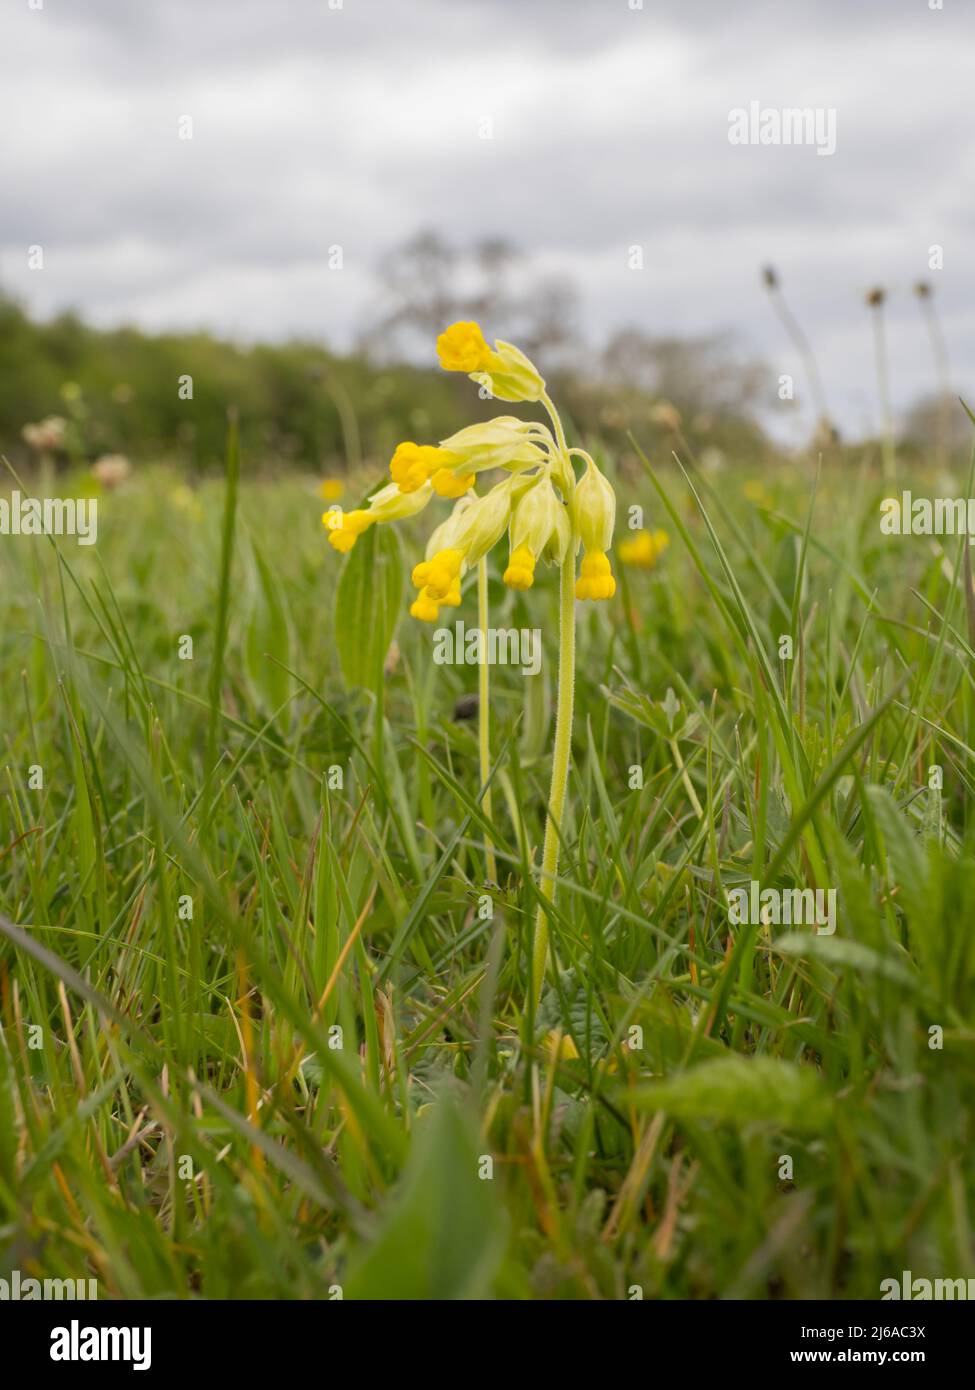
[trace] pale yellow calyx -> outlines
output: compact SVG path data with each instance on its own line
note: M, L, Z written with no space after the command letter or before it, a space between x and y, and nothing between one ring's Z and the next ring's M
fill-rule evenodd
M529 358L515 346L502 340L495 340L495 350L486 366L469 374L477 383L488 388L493 396L501 400L533 402L539 401L545 393L545 381Z
M374 521L385 522L402 519L416 514L426 506L434 495L431 485L427 482L412 492L404 493L396 483L392 482L377 491L369 500L368 508L370 517Z
M511 513L512 499L511 487L517 478L510 478L498 484L482 497L473 499L459 521L454 544L463 548L467 564L472 566L484 555L490 551L507 529Z
M567 547L570 529L563 505L556 495L547 475L541 475L524 492L513 511L510 536L512 552L525 545L535 558L543 554L546 559L561 559Z
M614 489L590 458L586 471L576 487L572 499L572 506L577 532L586 551L607 552L611 547L615 520L616 502Z
M463 472L478 473L490 468L500 468L516 471L542 463L556 449L549 429L539 423L501 416L491 420L466 427L440 442L442 448L463 459Z

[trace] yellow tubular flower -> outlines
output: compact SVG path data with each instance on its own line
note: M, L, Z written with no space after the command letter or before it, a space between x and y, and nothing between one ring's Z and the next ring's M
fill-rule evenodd
M437 495L444 498L458 498L468 491L475 481L475 475L471 473L459 475L449 468L443 467L435 472L430 479L432 488Z
M590 459L585 473L576 488L572 501L577 530L585 550L575 591L578 599L607 599L613 597L616 587L606 552L611 548L615 517L615 494L610 483Z
M520 590L526 590L534 584L534 571L536 563L536 557L526 545L520 545L512 550L507 567L503 576L503 581L508 587Z
M462 561L454 576L454 556L460 551L454 542L475 499L465 497L457 502L450 516L433 530L427 542L424 561L413 569L413 581L420 591L410 610L412 615L422 621L435 622L440 605L459 606L461 600L460 579L464 566ZM431 574L442 579L444 574L453 575L445 592L442 584L432 593L426 585ZM446 563L438 557L445 555L449 556Z
M439 604L429 597L423 589L409 609L411 615L421 621L434 623L439 615Z
M589 599L596 600L613 598L616 590L616 583L611 573L609 560L604 552L586 552L580 566L580 577L576 580L575 593L576 597L581 600Z
M485 340L479 324L471 321L457 321L437 337L437 348L440 364L444 370L459 371L469 374L487 367L492 357L492 353Z
M460 577L453 580L447 593L442 597L435 597L428 586L422 587L410 609L410 614L421 621L432 622L438 619L440 606L455 607L461 606L461 592Z
M346 513L337 508L333 508L322 514L322 523L329 531L328 542L339 552L345 554L351 550L359 536L375 522L376 518L370 516L366 510L356 510Z
M464 551L457 548L449 548L438 551L430 560L419 563L413 568L412 581L416 587L424 590L431 599L443 602L453 586L455 582L459 582L461 567L464 561Z
M532 362L513 345L502 340L495 340L494 351L489 347L478 324L470 321L461 321L451 325L436 339L440 364L445 370L465 372L480 385L486 385L495 397L510 401L539 401L545 390L545 382Z
M461 456L435 446L419 446L411 441L404 441L397 446L390 464L390 474L402 493L410 493L416 491L433 475L451 470L454 466L462 461Z

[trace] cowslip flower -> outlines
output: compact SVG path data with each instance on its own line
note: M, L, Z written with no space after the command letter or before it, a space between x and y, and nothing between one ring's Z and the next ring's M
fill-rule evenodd
M465 427L433 446L404 440L395 449L389 467L391 481L373 496L366 507L346 512L334 507L323 515L332 548L347 554L370 526L416 514L434 495L459 501L450 518L433 532L423 560L412 571L417 592L409 612L421 621L434 622L441 606L459 603L462 576L509 533L509 560L502 577L510 589L532 588L539 559L561 566L583 546L584 552L574 591L577 599L611 599L616 588L608 557L615 518L615 496L609 482L583 450L570 450L540 374L523 352L499 339L490 348L478 324L458 321L437 338L440 363L448 370L463 371L507 400L542 400L555 427L506 415ZM494 469L510 475L480 496L474 491L480 475ZM577 484L572 459L579 455L587 464L582 478Z
M545 393L545 382L531 361L515 346L502 340L495 340L493 349L489 347L478 323L461 320L453 324L437 338L437 349L441 366L446 370L464 372L479 385L486 387L494 397L510 401L540 401Z
M614 596L616 587L607 553L611 547L615 520L615 493L609 483L590 457L585 473L575 489L573 504L577 532L585 549L574 594L580 599L608 599Z
M548 477L540 477L538 481L524 493L513 513L510 528L510 554L508 566L503 575L504 583L514 589L525 590L533 586L535 566L539 557L561 564L571 544L571 526L564 504L559 501Z
M507 529L512 509L514 478L497 485L483 497L473 498L463 507L458 506L449 521L435 531L428 546L425 560L413 568L412 581L420 592L410 610L412 615L424 621L434 621L437 615L435 607L452 601L455 594L459 602L460 581L465 571L491 550Z
M414 492L429 480L438 496L459 498L473 484L474 478L472 473L462 477L455 474L454 469L463 460L460 455L442 447L417 445L410 440L398 444L390 463L390 475L402 493Z
M651 569L655 567L663 552L668 547L670 538L665 530L660 529L653 531L641 530L634 536L620 542L617 548L618 556L622 563L640 568Z
M329 543L341 553L348 553L353 547L358 537L374 524L401 519L417 513L425 507L433 495L433 490L428 482L412 493L404 494L394 482L382 488L370 498L367 508L345 512L339 507L333 507L322 514L322 522L329 533Z
M449 326L436 341L442 368L463 372L497 398L520 402L540 402L552 426L506 416L468 427L432 446L403 441L390 460L390 483L378 491L364 508L345 513L335 509L323 516L333 548L346 553L369 526L416 513L435 495L457 498L452 514L435 528L411 577L417 591L409 612L420 621L435 622L442 607L461 603L464 574L476 564L479 618L482 627L488 623L488 554L508 531L510 556L503 577L509 587L521 591L533 587L538 559L559 565L559 673L551 784L539 878L539 900L531 953L530 993L537 1010L548 957L548 914L556 893L560 840L571 759L575 656L575 599L612 599L616 588L608 557L615 523L615 491L586 451L569 448L560 418L535 365L513 345L497 339L491 348L477 323L464 321ZM480 801L489 824L491 815L487 663L479 670L479 764L483 790ZM493 469L508 474L482 495L474 491L481 474ZM488 880L497 881L493 843L484 839ZM586 464L583 476L577 482L573 460L578 457ZM577 579L574 565L580 546L584 552Z
M516 471L545 462L547 449L551 453L555 447L550 432L543 426L509 417L500 417L495 420L463 429L437 446L418 445L410 440L397 445L390 464L390 475L404 493L412 492L429 480L435 493L444 498L460 498L473 486L477 473L494 468Z
M453 560L457 547L454 542L460 537L464 513L469 508L470 500L466 498L459 501L450 516L431 533L426 546L424 561L413 568L414 581L419 591L410 609L411 615L422 621L432 622L436 620L441 606L459 606L461 574L464 567L463 560L454 573ZM446 583L436 583L442 567ZM435 581L429 589L426 581L428 577Z

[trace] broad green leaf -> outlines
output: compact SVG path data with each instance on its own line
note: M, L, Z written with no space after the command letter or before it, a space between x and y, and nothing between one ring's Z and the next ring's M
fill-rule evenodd
M861 942L842 937L795 932L786 935L774 942L774 950L785 957L818 960L835 969L851 969L860 973L884 978L908 987L916 987L917 981L907 962L907 958L879 952Z
M677 1119L711 1119L742 1124L761 1122L785 1128L810 1131L821 1129L828 1122L832 1101L821 1078L812 1067L803 1067L777 1058L729 1056L705 1062L689 1070L626 1093L626 1103L648 1110L662 1110Z
M506 1221L496 1197L496 1184L479 1177L479 1166L485 1145L454 1100L445 1094L436 1101L431 1112L419 1120L400 1191L392 1196L388 1211L373 1243L353 1256L345 1287L345 1298L391 1300L462 1300L488 1297L505 1249Z
M899 888L899 902L909 917L923 917L928 903L927 865L925 852L915 834L912 826L898 809L890 794L883 787L871 786L867 793L884 841L889 865L894 882Z
M401 543L393 525L374 525L360 537L346 559L336 590L334 629L345 685L376 689L381 679L383 665L398 618L403 592L403 564Z

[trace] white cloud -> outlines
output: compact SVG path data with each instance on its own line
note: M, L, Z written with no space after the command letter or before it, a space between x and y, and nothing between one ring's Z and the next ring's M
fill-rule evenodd
M891 377L900 406L931 383L925 343L909 288L927 272L927 247L943 244L946 269L934 278L959 381L975 368L966 308L975 280L966 252L975 139L969 119L972 17L955 5L937 13L912 0L798 0L792 5L657 0L636 11L623 0L409 0L346 0L340 11L319 0L171 0L151 7L112 0L48 0L42 12L8 6L0 20L0 179L5 205L0 230L0 283L46 315L70 303L101 324L133 319L149 327L208 326L249 338L309 333L348 345L375 293L371 271L382 252L428 224L459 241L499 233L524 247L539 270L571 273L583 291L583 321L596 341L627 322L672 335L732 329L776 370L790 351L760 291L758 267L772 261L819 351L828 389L847 425L859 426L875 394L863 292L874 281L890 284ZM808 148L733 147L727 141L728 111L755 99L765 106L835 106L838 151L829 159ZM643 244L646 268L638 279L625 266L626 247ZM45 270L29 272L25 249L44 245ZM345 270L327 271L327 247L344 247ZM176 139L178 117L193 116L194 140ZM494 121L494 139L477 138L483 116Z

